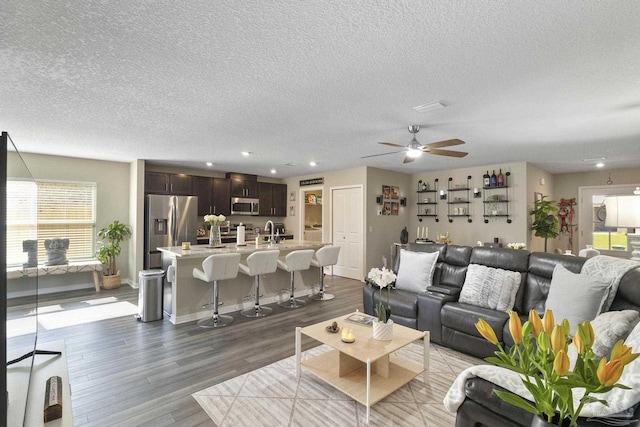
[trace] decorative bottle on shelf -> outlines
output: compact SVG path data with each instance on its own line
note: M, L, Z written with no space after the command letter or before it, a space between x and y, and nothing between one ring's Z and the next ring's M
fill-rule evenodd
M504 176L500 167L499 172L499 173L497 177L497 186L504 186L505 184L504 180Z
M483 187L490 187L490 176L487 169L487 171L483 176Z
M495 169L494 171L493 169L492 174L490 177L490 186L493 187L497 185L497 177L495 173Z

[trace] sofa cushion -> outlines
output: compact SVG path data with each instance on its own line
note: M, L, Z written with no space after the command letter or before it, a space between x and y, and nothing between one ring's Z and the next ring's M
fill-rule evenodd
M395 285L396 289L417 292L424 292L428 286L431 286L436 263L439 253L437 252L432 253L426 252L414 252L401 249L400 254L400 264Z
M557 323L566 318L569 322L572 334L576 331L577 325L585 320L593 320L599 314L611 288L611 281L596 277L571 272L558 263L554 269L548 296L546 302L546 309L552 310Z
M459 299L460 302L501 311L505 311L513 308L517 291L520 285L521 277L520 273L499 268L495 268L477 264L470 264L467 272L465 281Z
M475 326L479 318L483 318L494 330L499 341L503 342L503 337L502 333L504 324L508 319L508 313L459 302L454 303L448 303L443 306L441 312L441 322L443 326L477 337L481 337Z

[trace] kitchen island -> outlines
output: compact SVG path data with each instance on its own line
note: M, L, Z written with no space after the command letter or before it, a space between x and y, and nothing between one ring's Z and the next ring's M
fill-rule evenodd
M252 242L244 246L229 244L214 248L207 245L196 245L185 251L179 246L157 248L162 252L163 268L166 272L164 294L164 309L171 323L178 324L193 321L210 316L212 312L211 305L205 308L201 306L212 303L213 285L194 278L192 274L194 268L202 269L202 261L211 254L235 252L241 253L241 263L246 263L247 256L256 251L279 249L281 259L293 250L310 249L316 250L326 245L320 242L286 240L278 244L264 244L256 245ZM247 309L253 306L253 293L254 276L248 276L239 272L236 279L221 281L219 285L219 301L223 304L218 307L221 314ZM289 299L290 273L278 268L275 273L262 276L260 283L260 304L268 304ZM308 296L313 287L318 284L319 274L318 267L311 266L309 270L295 272L295 297Z

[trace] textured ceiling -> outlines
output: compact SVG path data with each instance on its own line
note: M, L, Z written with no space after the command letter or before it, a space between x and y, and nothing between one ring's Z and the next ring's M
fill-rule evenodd
M191 0L137 1L67 1L5 0L0 8L0 129L8 131L21 151L121 161L144 159L205 169L204 162L213 161L213 169L268 175L271 168L277 169L278 178L366 165L408 173L527 160L552 173L593 169L593 163L582 159L604 157L608 168L638 167L640 156L640 1L452 1L280 0L276 2ZM403 153L365 159L361 156L395 151L376 142L386 140L408 145L411 137L406 128L410 123L423 125L417 140L424 143L459 137L467 144L452 148L470 152L463 160L426 155L410 164L402 164ZM441 100L448 108L421 114L411 107ZM307 165L312 159L319 164L314 168ZM253 153L242 158L241 150Z

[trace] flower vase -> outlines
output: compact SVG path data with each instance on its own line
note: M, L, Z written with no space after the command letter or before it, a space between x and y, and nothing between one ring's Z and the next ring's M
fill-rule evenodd
M209 239L209 246L215 247L216 246L220 246L221 244L221 240L220 227L218 226L211 226L210 230Z
M374 339L387 341L393 339L393 321L390 319L385 323L378 320L379 319L374 319L372 327L373 337Z

